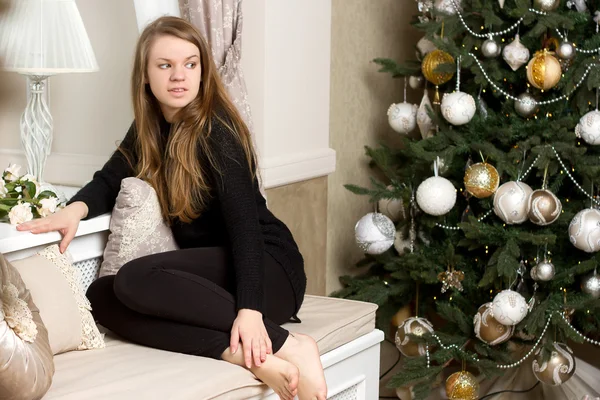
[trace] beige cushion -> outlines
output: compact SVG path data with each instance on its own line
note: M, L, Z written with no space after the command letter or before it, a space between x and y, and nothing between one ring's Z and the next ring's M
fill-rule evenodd
M103 261L101 265L99 276L115 274L127 262L140 257L156 253L178 249L170 228L165 224L161 214L159 201L153 188L147 183L137 178L130 177L122 180L121 187L114 206L110 222L110 233L104 253Z
M107 348L99 351L66 353L55 357L57 371L52 388L44 399L77 400L83 399L90 400L124 400L135 399L154 400L245 399L266 392L267 388L248 371L223 361L157 350L125 342L109 333L106 337ZM300 324L290 323L283 325L288 330L308 334L317 340L321 355L374 330L376 305L369 303L307 295L298 317L304 321Z
M13 261L13 265L19 272L25 283L31 292L40 311L41 316L46 326L53 354L57 354L73 350L84 350L104 347L103 337L98 330L90 311L91 307L80 284L79 270L73 266L69 251L61 255L56 244L46 248L35 255L19 260Z
M0 255L0 399L7 400L27 400L40 399L46 392L51 385L54 372L53 356L48 339L47 331L43 323L38 309L34 303L30 292L21 278L17 270L5 260L4 256Z

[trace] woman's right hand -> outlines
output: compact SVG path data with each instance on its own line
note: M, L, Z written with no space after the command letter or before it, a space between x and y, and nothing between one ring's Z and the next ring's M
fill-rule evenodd
M16 229L19 231L29 231L34 234L57 231L64 237L58 246L61 253L65 252L68 246L76 234L80 220L86 217L89 209L86 204L78 201L73 203L51 215L46 217L30 221L17 225Z

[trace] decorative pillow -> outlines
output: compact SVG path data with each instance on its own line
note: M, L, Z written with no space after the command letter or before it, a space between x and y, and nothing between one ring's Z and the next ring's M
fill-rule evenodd
M110 224L110 234L105 248L103 260L100 270L99 276L115 274L127 262L140 257L152 254L174 250L178 249L170 228L163 220L157 195L152 187L148 183L137 178L130 178L122 179L120 191L113 209Z
M18 271L0 254L0 399L21 400L41 399L50 387L55 370L52 351L49 344L47 331L41 318L39 310L34 303L30 292L21 278Z
M69 251L61 254L56 244L47 247L35 255L20 260L12 261L13 265L19 273L39 308L40 315L48 331L49 341L53 355L69 351L103 348L105 344L102 334L98 330L91 312L91 307L81 285L80 271L74 266Z

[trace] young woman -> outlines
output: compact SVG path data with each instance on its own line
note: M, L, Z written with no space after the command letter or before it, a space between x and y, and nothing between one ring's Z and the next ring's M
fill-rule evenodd
M98 322L122 337L140 344L166 350L220 359L248 368L283 399L293 398L325 400L327 388L316 344L309 336L291 334L279 325L292 320L299 321L296 316L303 299L306 283L302 257L289 230L268 210L258 187L256 160L248 130L226 93L218 75L207 43L193 26L180 18L162 17L147 27L141 35L136 50L132 78L132 91L135 121L117 150L93 179L73 197L65 208L51 216L19 225L16 229L34 232L60 231L63 236L59 249L64 252L75 234L80 220L94 217L113 209L122 178L136 176L148 182L156 191L164 218L170 225L180 250L142 257L125 264L116 275L99 278L89 287L87 294Z

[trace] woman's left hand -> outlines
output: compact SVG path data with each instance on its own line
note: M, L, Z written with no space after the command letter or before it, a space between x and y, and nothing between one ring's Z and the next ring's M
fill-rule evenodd
M233 324L230 341L230 348L233 355L236 352L241 341L245 363L248 368L252 368L252 361L258 368L266 359L266 354L272 354L272 344L265 327L262 317L262 313L249 309L240 309Z

